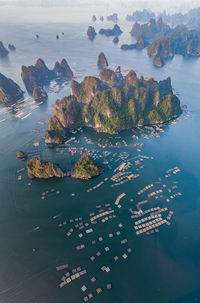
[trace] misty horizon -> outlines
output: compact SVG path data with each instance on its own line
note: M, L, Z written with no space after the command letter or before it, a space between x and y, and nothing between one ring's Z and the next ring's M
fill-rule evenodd
M154 11L157 14L164 11L168 13L186 13L190 10L199 7L199 3L197 0L189 1L187 0L183 1L179 0L170 4L170 8L167 4L167 0L162 1L156 0L147 0L141 1L137 0L133 2L129 0L123 1L123 4L118 0L113 3L111 0L102 0L104 1L97 0L93 1L93 0L42 0L0 0L0 18L1 22L16 22L14 21L23 22L77 22L75 21L83 22L87 22L91 20L91 16L94 15L101 16L99 15L107 16L113 13L117 13L120 20L124 19L127 14L132 14L134 11L146 9Z

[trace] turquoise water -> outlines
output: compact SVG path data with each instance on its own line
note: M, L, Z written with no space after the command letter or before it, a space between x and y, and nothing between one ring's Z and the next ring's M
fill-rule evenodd
M23 302L45 303L84 302L84 298L92 292L94 302L157 302L161 303L178 302L200 302L199 284L200 266L199 258L200 252L199 238L200 234L199 220L200 210L199 162L200 92L199 79L200 59L187 59L177 56L162 69L155 69L145 50L141 52L133 51L122 52L109 38L99 36L91 43L85 35L88 24L47 24L8 25L1 24L0 37L5 44L14 43L18 51L10 53L8 59L0 62L0 71L17 82L24 88L20 75L22 64L27 65L33 64L41 56L51 69L56 61L66 57L79 82L86 75L98 75L96 64L97 57L100 51L104 52L111 67L121 66L124 73L132 68L145 77L154 77L158 80L171 76L174 89L178 92L182 104L186 104L187 108L176 124L166 125L163 132L156 131L160 137L145 139L144 134L150 135L147 130L136 130L137 140L133 140L134 130L127 131L114 136L98 134L89 129L82 129L68 136L76 138L67 145L57 148L49 148L45 146L43 136L48 124L48 120L52 113L55 100L69 94L69 83L58 84L53 82L48 89L49 100L37 106L26 93L23 109L12 110L17 107L10 108L0 105L0 152L1 156L0 177L1 208L0 217L0 234L1 238L0 253L0 302L16 303ZM35 156L61 164L62 169L70 169L80 156L77 152L73 157L70 151L72 147L83 148L84 153L89 151L105 171L99 178L86 182L66 178L62 180L27 180L26 163L16 159L16 152L21 149L29 153L29 157ZM165 224L158 228L159 232L137 235L133 225L139 219L132 219L130 210L137 211L136 204L147 199L148 203L141 205L143 210L159 207L168 209L162 215L163 220L173 211L169 226ZM138 177L118 186L112 187L116 182L111 180L115 169L123 162L130 163L129 174L139 174ZM87 226L82 230L78 230L75 226L77 222L90 223L90 213L98 214L99 209L106 210L110 207L115 217L103 222L99 218L96 224ZM59 287L63 275L80 266L87 270L86 274L74 280L62 288ZM120 39L121 43L132 43L129 35L130 25L123 23L122 28L125 32ZM180 171L166 179L166 171L177 166ZM137 192L152 182L153 187L138 196ZM115 205L116 198L123 193L127 194L120 201L121 209ZM162 188L163 192L151 197L146 195ZM56 271L56 266L68 264L68 269ZM105 182L98 188L90 192L86 191L101 182ZM182 194L167 202L167 198L178 193ZM62 32L66 34L56 41L55 36ZM110 268L109 272L101 271L102 265ZM83 230L93 228L93 233L88 234ZM70 224L70 219L83 218ZM82 244L86 247L80 250L75 248ZM84 293L80 288L84 285L88 288ZM99 287L103 290L99 295L95 290ZM23 111L21 118L13 115ZM40 34L40 40L35 39L36 32ZM90 282L92 277L97 278L95 283ZM107 284L111 284L112 288L107 290ZM128 239L125 244L120 244L124 239ZM88 145L88 138L94 143ZM72 235L66 235L73 228ZM95 260L91 261L90 256L95 256ZM96 252L101 252L101 256L96 256ZM98 241L99 237L103 237L103 241ZM109 251L105 252L105 247L109 247ZM41 199L43 192L46 199ZM96 28L102 25L97 23ZM21 119L30 113L27 118ZM119 258L116 262L114 256ZM83 237L78 237L81 232ZM108 237L111 232L113 237ZM125 253L127 258L122 258ZM120 235L115 234L120 231ZM126 251L131 248L131 252Z

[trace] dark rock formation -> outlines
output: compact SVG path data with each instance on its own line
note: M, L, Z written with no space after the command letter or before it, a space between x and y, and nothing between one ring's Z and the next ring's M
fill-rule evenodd
M53 163L44 161L44 160L35 159L31 159L27 162L28 174L29 178L31 179L35 178L44 179L48 179L53 177L62 178L66 176L66 173L65 173L61 170L59 166Z
M102 16L100 16L100 21L104 22L102 21L104 21L104 17Z
M74 75L70 68L66 60L64 59L61 61L61 65L57 62L55 65L54 70L49 70L46 65L42 59L38 59L34 67L33 65L26 67L27 66L22 66L22 71L21 76L24 83L28 92L32 94L35 87L42 87L49 84L51 80L55 79L58 77L70 78Z
M12 44L8 44L8 49L12 51L15 51L16 49L16 47Z
M62 127L67 128L74 128L78 126L79 126L80 121L81 117L81 109L80 104L75 96L67 96L69 97L64 97L64 98L60 100L56 100L54 107L54 109L55 117L59 117L58 122L59 123L60 122ZM50 130L53 130L53 127L50 126Z
M37 34L36 33L36 38L39 39L39 35Z
M98 176L102 173L103 173L103 169L95 163L95 161L90 157L88 155L84 154L78 161L75 165L74 169L71 172L71 177L84 180L88 180Z
M94 23L97 19L95 15L94 16L93 14L92 20Z
M138 49L137 43L133 43L135 44L122 44L120 48L123 50L129 50L134 49Z
M4 46L2 42L0 40L0 57L2 57L2 58L7 56L9 52L8 51Z
M44 87L37 86L39 87L34 87L33 92L33 98L37 101L45 100L49 97L48 96L46 92L43 88Z
M106 84L110 87L116 86L118 82L119 81L118 76L115 72L109 69L102 69L99 75L99 79L104 83Z
M123 50L137 49L140 50L147 47L150 44L147 41L146 42L142 36L138 39L137 43L131 44L122 44L120 48Z
M165 122L181 114L180 100L173 94L170 77L164 81L156 82L153 78L146 80L142 77L139 79L134 71L130 71L124 79L121 73L120 66L114 71L108 69L104 69L100 71L99 79L94 77L86 77L81 84L73 80L71 86L71 96L56 101L54 111L54 115L49 122L49 130L54 132L54 136L57 132L64 140L64 135L60 135L68 128L84 126L92 127L99 132L116 133L123 130L137 126L160 123Z
M27 66L22 66L22 71L21 75L22 79L23 80L27 90L29 93L33 93L33 89L36 87L41 86L48 85L50 81L54 78L53 72L48 69L46 65L42 59L38 59L34 67L33 65L26 67Z
M23 97L23 92L19 86L12 80L6 77L2 74L0 72L0 102L6 103L9 102L13 102L18 100Z
M17 154L17 158L24 160L27 158L27 154L26 153L22 151L18 151Z
M58 40L59 39L59 35L56 35L56 39Z
M94 28L95 27L89 26L88 29L87 34L90 40L94 40L94 39L97 34Z
M148 23L146 24L141 25L136 22L133 26L131 32L130 32L133 37L136 37L137 41L142 38L143 40L148 42L152 41L152 40L167 34L170 30L170 26L164 23L163 22L161 17L157 22L155 19L150 19Z
M154 65L160 67L164 65L167 60L173 58L175 54L179 54L188 57L196 57L200 56L200 31L193 30L189 30L184 26L179 26L174 29L164 36L151 43L148 48L148 55L154 59Z
M108 66L108 62L103 52L101 52L98 57L97 64L99 68L104 68Z
M76 97L79 102L89 104L92 99L95 95L97 91L101 91L105 89L106 88L105 84L97 78L96 77L86 76L80 85L77 81L73 80L72 79L71 86L71 95L77 96Z
M113 41L116 45L119 41L119 38L117 37L116 36L113 40Z
M100 29L99 34L109 36L107 37L112 36L119 36L122 32L122 31L118 25L116 23L113 28L114 29Z
M112 21L116 23L117 23L118 19L118 15L116 13L112 13L114 14L107 16L107 21Z
M72 78L73 77L73 73L66 60L64 59L62 59L61 63L57 62L56 63L54 67L53 71L56 77Z
M164 65L164 61L161 57L157 57L154 61L154 63L153 61L154 66L158 67L162 67Z
M118 80L122 81L123 79L123 77L121 72L121 68L122 67L118 66L115 71L115 75L116 75Z

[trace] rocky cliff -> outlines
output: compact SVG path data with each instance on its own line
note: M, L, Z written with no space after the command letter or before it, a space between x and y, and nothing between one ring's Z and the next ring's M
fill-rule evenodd
M171 30L169 25L165 24L161 18L156 21L154 18L150 19L148 23L144 24L141 25L136 22L133 26L130 33L134 37L136 37L137 41L142 36L144 40L149 42L159 37L161 37L165 35Z
M99 34L104 35L108 36L106 37L113 36L118 36L122 34L122 30L120 28L116 23L113 28L114 29L100 29Z
M65 59L62 59L61 63L57 62L56 62L53 70L54 76L54 78L57 77L72 78L73 77L73 73L70 67Z
M69 78L73 77L73 73L70 68L66 60L64 59L60 62L62 63L56 62L56 63L53 70L49 70L45 63L42 59L38 59L35 65L33 67L33 65L26 67L27 66L22 66L22 71L21 76L24 83L28 92L32 94L35 87L42 87L49 84L51 80L55 79L59 77Z
M34 87L33 92L33 98L37 101L39 101L44 100L48 98L48 96L46 92L43 88L44 87L36 86L38 87Z
M27 162L28 174L29 178L33 179L34 178L44 179L48 179L53 177L62 178L66 176L66 173L65 173L61 170L59 166L51 162L47 162L43 160L35 159L31 159Z
M150 44L147 50L148 51L148 55L154 59L154 65L158 67L162 67L166 62L169 59L173 58L175 54L179 54L188 57L196 57L200 56L200 31L193 30L189 30L184 26L178 26L170 32L163 37L158 39Z
M104 68L108 66L108 62L106 58L104 53L102 52L101 52L98 57L97 62L97 66L100 68Z
M82 156L75 165L74 169L71 172L71 177L84 180L88 180L95 177L99 176L102 172L103 174L103 169L95 163L95 162L92 158L85 154L85 155Z
M135 72L132 70L123 78L119 66L116 71L105 69L101 70L99 78L93 77L87 77L80 83L72 80L71 89L71 96L56 101L54 109L54 116L50 119L49 126L50 131L58 132L60 136L68 128L73 128L79 126L86 126L91 127L100 132L115 133L125 129L131 128L135 126L139 126L164 122L180 115L181 113L180 101L173 93L170 78L159 82L155 81L153 78L146 80L142 77L138 78Z
M97 34L94 28L95 27L89 26L88 29L87 33L88 37L90 40L94 40L94 39Z
M19 86L12 80L6 77L2 74L0 72L0 102L6 103L9 102L13 102L23 97L23 92Z
M0 57L2 57L2 58L7 56L9 52L8 51L4 46L2 42L0 40Z

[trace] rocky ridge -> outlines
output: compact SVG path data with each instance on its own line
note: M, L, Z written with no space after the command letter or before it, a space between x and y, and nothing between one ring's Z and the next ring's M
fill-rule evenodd
M54 115L49 122L49 129L45 135L46 142L56 143L55 138L59 137L60 143L65 139L67 128L74 128L82 126L86 126L94 128L97 132L117 133L122 130L128 129L136 126L140 126L165 122L180 115L181 111L180 102L177 96L172 93L171 78L158 82L151 78L146 80L142 77L138 78L135 72L132 70L124 77L122 76L120 66L115 71L108 69L102 69L98 77L85 77L83 81L79 83L73 80L71 84L71 95L60 100L56 100L54 108Z
M18 100L23 97L23 92L19 86L18 84L17 84L12 80L0 73L0 102L5 103L13 102Z

